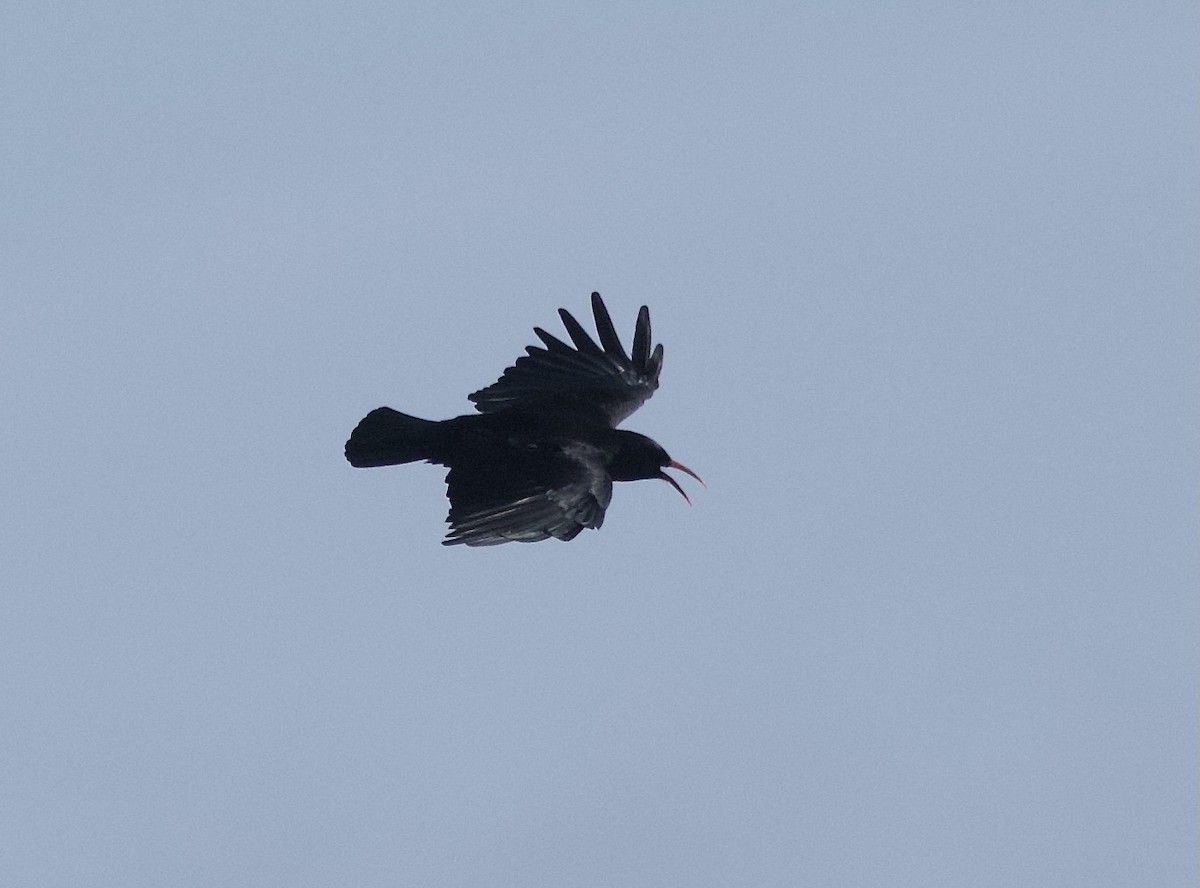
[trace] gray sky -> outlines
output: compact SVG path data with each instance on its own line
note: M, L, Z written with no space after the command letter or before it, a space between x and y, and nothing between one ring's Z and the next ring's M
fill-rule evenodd
M776 5L349 4L9 4L0 16L0 291L0 457L5 465L0 540L0 860L13 886L884 886L1191 886L1197 882L1197 466L1198 102L1195 4L780 4ZM353 424L380 403L436 419L458 414L564 307L585 316L590 290L602 291L626 342L645 301L667 353L660 391L625 427L649 434L709 481L691 509L663 483L619 484L605 526L573 542L445 549L442 470L426 466L356 472L340 456Z

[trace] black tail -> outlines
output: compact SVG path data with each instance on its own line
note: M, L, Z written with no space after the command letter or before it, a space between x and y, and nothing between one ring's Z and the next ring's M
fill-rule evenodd
M440 423L411 416L386 407L380 407L369 413L355 428L345 446L345 457L354 467L373 467L402 464L415 461L435 458L440 437L438 431Z

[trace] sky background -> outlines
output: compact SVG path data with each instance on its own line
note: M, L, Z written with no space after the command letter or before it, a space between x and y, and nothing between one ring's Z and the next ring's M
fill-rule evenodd
M0 15L0 494L0 865L10 886L1193 886L1199 877L1198 334L1200 100L1194 3L416 4L396 3L95 3L8 4ZM444 549L444 473L433 466L354 471L341 458L344 439L364 413L382 403L433 419L459 414L566 307L583 318L592 289L602 292L627 344L643 302L667 351L659 394L628 421L706 478L690 508L663 483L619 484L604 527L568 543Z

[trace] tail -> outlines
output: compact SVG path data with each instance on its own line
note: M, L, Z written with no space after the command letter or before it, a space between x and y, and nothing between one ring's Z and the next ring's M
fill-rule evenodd
M411 416L386 407L380 407L369 413L355 428L345 446L345 457L354 467L374 467L400 464L435 458L439 440L438 428L440 423Z

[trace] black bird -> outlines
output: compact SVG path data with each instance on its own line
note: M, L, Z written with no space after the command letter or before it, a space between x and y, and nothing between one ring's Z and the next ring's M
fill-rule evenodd
M657 478L667 481L687 500L686 492L662 469L672 467L702 480L647 436L614 428L655 393L664 355L661 343L652 350L648 307L641 307L635 327L632 358L626 354L599 293L590 298L602 349L566 309L558 310L574 348L535 326L534 331L546 348L531 346L495 383L468 396L480 413L439 421L420 419L386 407L376 408L357 425L345 447L346 459L355 467L387 466L423 460L448 467L449 532L442 544L493 545L514 541L571 540L585 528L600 528L612 494L612 482Z

